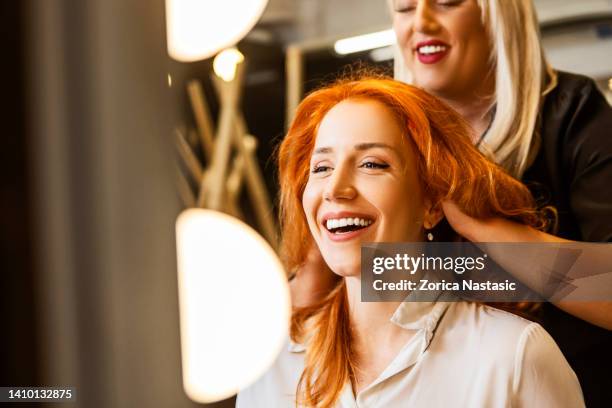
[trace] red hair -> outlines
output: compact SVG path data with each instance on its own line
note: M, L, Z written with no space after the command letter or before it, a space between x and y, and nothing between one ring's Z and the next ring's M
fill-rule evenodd
M295 118L279 149L280 210L282 234L281 253L287 269L293 270L304 263L309 247L315 243L309 231L302 203L302 197L309 175L309 165L320 123L331 108L342 101L356 99L377 101L389 109L416 153L416 169L425 196L435 206L446 200L452 200L467 214L476 218L502 217L541 229L547 227L547 220L541 212L537 211L535 201L527 188L481 154L472 144L469 128L463 118L446 104L418 88L386 78L366 77L358 80L343 80L312 93L304 99L298 107ZM354 384L356 366L351 339L346 289L343 280L339 280L334 289L318 304L294 310L292 317L291 336L294 340L307 343L305 368L299 383L297 393L298 403L309 406L326 407L335 404L347 380Z

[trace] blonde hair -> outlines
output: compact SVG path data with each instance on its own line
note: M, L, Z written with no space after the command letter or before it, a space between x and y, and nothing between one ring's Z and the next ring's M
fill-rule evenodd
M491 61L496 69L495 80L496 88L491 109L495 109L494 118L479 147L482 151L493 155L493 159L514 176L520 178L534 159L540 143L539 130L539 110L544 96L557 85L557 76L545 57L541 43L538 21L532 0L476 0L482 12L482 20L491 40ZM395 78L408 83L412 83L412 76L406 66L400 50L396 47L394 66L395 70Z

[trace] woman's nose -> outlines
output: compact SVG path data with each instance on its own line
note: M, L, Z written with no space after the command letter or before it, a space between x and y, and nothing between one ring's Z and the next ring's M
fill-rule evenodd
M337 168L328 179L328 183L325 187L323 194L323 198L327 201L348 200L355 198L356 194L356 190L353 184L353 180L351 174L347 171L341 168Z
M440 26L436 18L435 11L429 0L419 0L415 11L414 20L414 31L426 34L433 33L439 30Z

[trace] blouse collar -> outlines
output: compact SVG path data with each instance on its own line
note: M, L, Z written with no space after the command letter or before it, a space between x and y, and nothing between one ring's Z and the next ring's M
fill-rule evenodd
M425 351L433 338L436 329L440 320L447 309L450 303L442 300L451 300L446 296L442 296L443 292L439 292L433 301L412 301L410 295L397 308L390 319L392 323L406 330L415 330L422 331L422 337L421 352ZM289 344L288 348L290 352L297 353L304 352L306 349L304 345L289 340ZM448 293L443 294L448 296Z

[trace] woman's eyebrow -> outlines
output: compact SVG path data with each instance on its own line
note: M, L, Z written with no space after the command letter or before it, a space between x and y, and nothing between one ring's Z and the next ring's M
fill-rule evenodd
M320 147L316 149L315 149L313 153L314 154L323 154L330 153L334 150L330 147Z
M372 142L374 143L363 143L355 145L354 149L360 151L366 150L374 148L382 148L389 149L393 151L396 151L396 149L388 144L382 143Z
M361 151L368 150L374 148L383 148L391 150L396 152L396 149L388 144L376 142L372 142L370 143L361 143L354 146L354 150ZM333 152L333 147L319 147L314 150L312 154L324 154Z
M375 148L383 148L391 150L396 152L396 149L388 144L376 142L372 142L370 143L361 143L354 146L354 150L361 151L367 150ZM334 152L332 147L319 147L314 150L312 154L325 154Z

